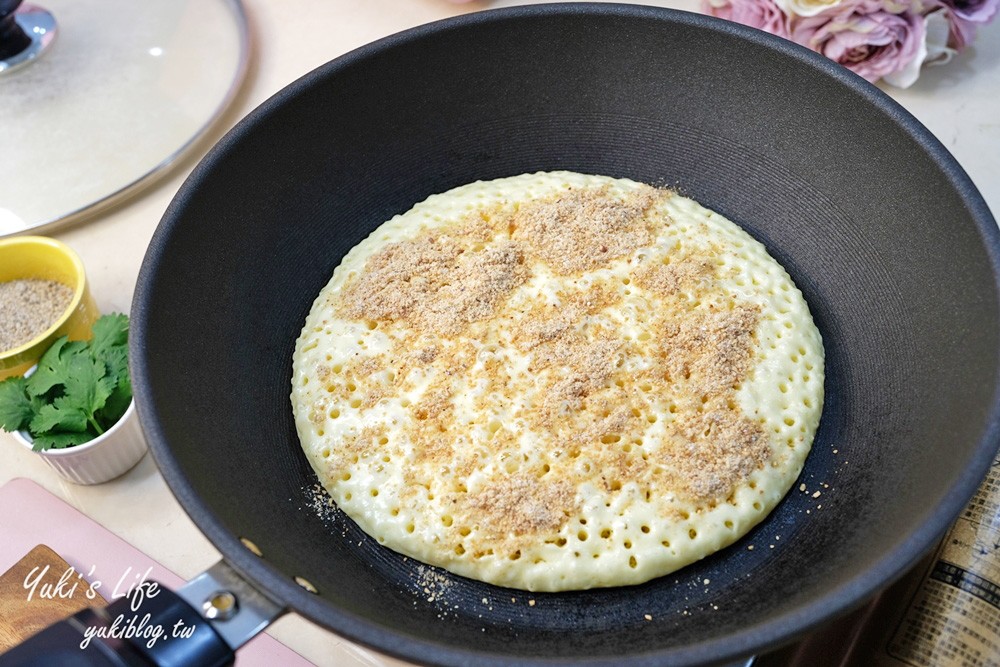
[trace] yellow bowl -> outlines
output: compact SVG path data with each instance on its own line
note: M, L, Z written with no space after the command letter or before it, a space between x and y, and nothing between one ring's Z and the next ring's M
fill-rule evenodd
M7 350L0 350L0 380L26 372L35 363L57 338L66 335L75 340L88 339L91 335L91 328L99 314L95 301L90 293L82 262L73 250L63 243L52 238L37 236L22 236L0 240L0 282L31 278L57 281L67 285L74 290L72 301L62 315L46 330L28 342Z

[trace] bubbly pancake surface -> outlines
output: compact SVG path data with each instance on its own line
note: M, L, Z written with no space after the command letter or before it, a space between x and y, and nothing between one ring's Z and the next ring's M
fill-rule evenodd
M291 397L296 426L306 455L337 505L381 544L422 561L488 583L536 591L556 591L641 583L700 559L740 538L779 502L800 472L818 424L823 400L823 347L805 302L787 274L758 243L734 224L685 197L628 180L553 171L480 182L435 195L384 224L347 254L315 301L294 351Z

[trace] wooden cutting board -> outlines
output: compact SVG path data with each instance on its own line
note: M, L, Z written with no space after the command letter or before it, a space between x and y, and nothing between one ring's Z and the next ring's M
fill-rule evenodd
M45 544L85 574L105 584L99 591L108 599L118 597L136 575L148 572L148 579L176 589L183 584L184 580L29 479L14 479L0 486L0 571L14 567L36 545ZM263 634L254 638L238 652L236 667L313 667L311 663L269 635ZM394 661L365 655L363 659L337 649L325 664L336 665L367 665L398 664ZM11 575L16 595L26 600L28 591L23 588L24 576ZM17 624L10 619L8 609L0 601L0 628ZM85 606L98 606L98 600L89 601L84 596L72 610L56 615L60 618ZM64 562L61 568L50 568L64 573L66 567ZM116 584L122 576L125 582L120 586Z
M42 629L89 606L104 606L106 603L98 591L92 591L93 599L88 598L89 582L48 546L38 545L0 576L0 654Z

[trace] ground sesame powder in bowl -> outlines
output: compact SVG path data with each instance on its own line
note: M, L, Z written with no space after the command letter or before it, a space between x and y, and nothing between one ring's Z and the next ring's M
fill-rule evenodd
M73 297L73 290L68 285L51 280L29 278L0 282L0 351L7 351L24 344L41 334L54 324L70 305Z
M100 313L89 288L83 263L71 247L53 238L41 236L16 236L0 240L0 380L25 373L60 336L67 336L71 340L89 339L92 324Z

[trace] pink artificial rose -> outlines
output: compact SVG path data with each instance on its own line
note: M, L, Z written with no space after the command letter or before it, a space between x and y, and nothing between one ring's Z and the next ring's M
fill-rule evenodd
M788 18L772 0L703 0L702 7L705 13L716 17L736 22L766 31L784 38L790 38Z
M925 54L925 22L918 8L904 2L869 0L848 0L816 15L798 19L792 24L791 35L793 40L818 52L873 82L890 75L908 72L906 86L913 81Z
M949 46L960 51L975 39L977 25L989 23L996 15L1000 6L1000 0L929 0L928 4L932 7L938 7L943 8L950 27Z

